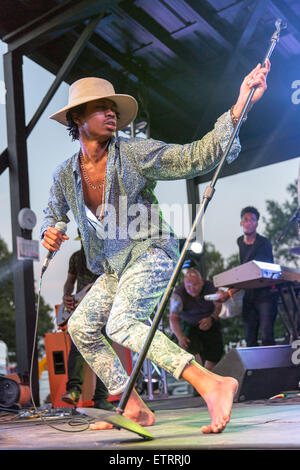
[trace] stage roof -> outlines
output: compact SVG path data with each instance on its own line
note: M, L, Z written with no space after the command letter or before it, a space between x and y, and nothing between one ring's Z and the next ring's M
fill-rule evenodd
M74 64L66 79L68 83L85 76L99 76L112 81L117 92L134 94L140 104L139 121L150 119L152 137L169 142L185 143L199 138L210 129L217 117L234 103L243 77L264 58L274 31L276 18L280 18L288 24L283 32L272 56L272 66L266 94L251 112L240 133L243 149L241 156L234 164L224 166L222 176L233 174L300 156L300 131L299 127L300 105L300 0L92 0L1 0L0 37L8 46L9 51L18 50L41 66L56 75L80 35L90 20L99 17L98 22L78 60ZM200 180L210 179L210 174Z

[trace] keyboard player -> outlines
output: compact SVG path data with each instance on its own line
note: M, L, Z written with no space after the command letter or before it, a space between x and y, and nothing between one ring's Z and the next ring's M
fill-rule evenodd
M277 313L277 293L271 288L266 287L254 289L246 289L243 301L243 305L242 316L244 325L245 339L248 347L253 347L258 346L258 337L260 331L261 345L266 346L275 344L274 335L274 324ZM260 215L256 207L248 206L241 211L241 219L240 224L244 233L236 240L239 248L240 263L243 264L253 260L273 263L272 243L266 238L256 232ZM222 301L227 300L228 295L223 296ZM231 294L237 291L237 289L231 289Z

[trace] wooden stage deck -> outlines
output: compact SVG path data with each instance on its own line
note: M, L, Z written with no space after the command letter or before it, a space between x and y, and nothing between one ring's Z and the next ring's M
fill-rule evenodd
M141 455L161 454L163 450L176 454L181 452L185 454L201 450L240 450L259 449L300 450L300 399L283 399L275 401L265 400L242 403L234 403L230 423L222 434L203 435L200 431L201 426L209 422L209 415L200 397L180 397L147 403L154 410L156 418L156 425L148 429L154 437L154 440L146 440L134 433L124 430L92 431L88 429L88 423L96 421L100 410L90 409L81 409L79 414L57 417L46 417L46 423L36 416L28 418L20 417L20 413L0 413L0 449L8 451L25 450L36 450L51 451L67 450L80 451L96 450L103 451L103 459L109 459L126 451L125 455L135 455L140 450L144 451ZM85 418L85 423L80 424L73 420L78 416ZM50 426L54 426L65 431L55 429ZM148 462L143 462L150 464L151 456Z

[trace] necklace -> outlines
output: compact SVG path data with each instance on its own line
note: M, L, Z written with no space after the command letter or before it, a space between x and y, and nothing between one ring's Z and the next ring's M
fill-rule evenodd
M104 188L105 184L106 174L104 176L102 180L99 184L100 185L94 185L90 180L88 177L85 167L82 160L82 152L80 151L79 157L80 163L84 177L86 181L89 185L91 187L95 190L99 189Z
M105 194L106 174L106 170L102 180L99 185L94 185L89 179L85 168L82 159L82 151L80 150L79 156L80 166L81 166L84 177L89 186L93 188L91 189L97 190L102 188L101 201L100 207L99 205L96 212L97 219L101 221L104 217L105 213ZM105 150L107 149L108 143L107 145Z

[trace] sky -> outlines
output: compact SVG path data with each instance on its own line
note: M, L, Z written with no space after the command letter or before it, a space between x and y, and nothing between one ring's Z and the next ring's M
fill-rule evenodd
M291 160L218 180L214 197L208 208L203 221L204 231L204 241L213 243L218 251L226 258L237 252L236 238L241 234L240 221L240 210L249 204L257 207L262 216L266 215L266 200L275 200L281 203L287 199L287 186L297 178L300 159L296 154ZM68 85L62 83L28 139L28 153L30 196L30 204L37 217L37 223L32 233L32 238L38 241L40 227L43 215L43 210L47 203L53 172L58 165L78 150L78 142L72 142L63 126L48 118L52 114L67 104L68 94ZM72 253L80 248L80 242L74 240L77 235L76 226L71 217L67 233L71 240L64 243L60 251L52 261L43 278L42 295L47 303L54 309L55 305L61 303L63 287L67 274L69 259ZM55 77L24 56L23 67L26 121L29 121L52 83ZM1 175L0 194L0 235L6 242L10 250L12 249L10 211L10 203L8 169ZM161 204L187 204L186 185L185 180L166 182L158 182L155 192ZM6 45L0 41L0 153L7 147L3 65L2 55L6 52ZM37 287L40 278L41 266L48 252L40 243L40 261L34 261L34 276ZM207 184L199 186L201 198ZM258 231L263 232L263 223L260 222ZM255 112L255 107L251 112Z

